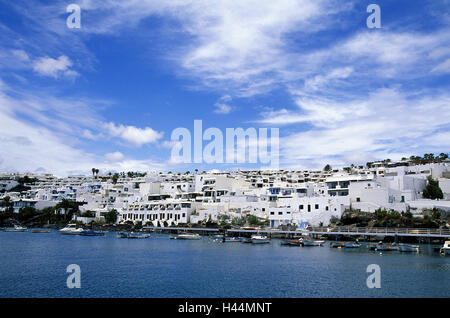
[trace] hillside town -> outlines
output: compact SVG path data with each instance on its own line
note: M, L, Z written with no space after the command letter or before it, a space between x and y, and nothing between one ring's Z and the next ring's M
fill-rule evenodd
M42 211L47 210L59 215L69 215L71 222L92 223L138 224L142 226L165 227L186 225L195 226L224 222L233 225L243 225L250 217L257 224L272 228L286 226L297 227L304 223L314 226L328 226L332 220L340 219L344 212L349 210L370 213L383 210L407 213L420 217L427 210L450 211L450 161L445 153L435 157L430 154L423 158L414 156L397 162L387 160L335 169L328 165L321 170L294 171L290 170L237 171L223 172L212 171L176 173L150 172L143 173L129 172L101 174L94 167L91 175L73 175L63 178L58 178L50 174L16 173L0 173L0 211L20 214L27 209ZM76 203L76 209L71 209L67 202ZM112 220L109 216L112 212L116 215Z

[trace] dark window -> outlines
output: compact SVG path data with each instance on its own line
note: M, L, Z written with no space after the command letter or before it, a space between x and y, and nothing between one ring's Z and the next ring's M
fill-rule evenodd
M319 204L315 204L315 209L319 209Z

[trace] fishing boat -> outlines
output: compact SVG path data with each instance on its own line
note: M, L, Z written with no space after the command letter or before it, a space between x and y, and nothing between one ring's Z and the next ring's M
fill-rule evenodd
M266 236L260 235L253 235L251 238L252 245L253 244L265 244L270 243L270 239Z
M323 246L323 245L325 242L325 240L306 239L303 239L303 243L302 241L303 246Z
M300 239L286 239L282 241L281 240L281 245L288 246L301 246L302 244L302 240Z
M28 228L17 225L14 225L14 227L10 228L5 228L4 231L7 232L23 232Z
M145 239L150 237L150 234L137 233L133 232L120 232L119 235L120 238L135 239Z
M345 248L359 248L361 245L357 242L345 242L344 245Z
M104 236L105 234L105 232L101 231L96 231L88 229L89 230L84 230L80 232L80 235L85 236Z
M398 247L400 252L419 252L419 246L415 245L401 244L400 243Z
M330 245L330 247L335 248L341 248L345 247L345 242L332 242Z
M66 235L79 235L83 230L83 228L79 227L75 224L69 224L65 227L59 230L60 233Z
M49 233L52 232L48 229L32 229L32 233Z
M201 236L197 233L183 233L185 234L180 234L174 237L173 239L184 240L200 240L201 238Z
M224 237L220 240L225 243L226 242L239 242L243 241L239 238L233 237Z
M443 255L450 255L450 241L445 241L444 245L443 246L440 250L440 253Z
M24 227L23 227L19 225L14 225L13 227L5 228L3 228L3 231L8 232L23 232L28 228Z
M28 228L24 227L23 227L19 225L15 225L12 227L8 228L4 228L4 231L7 232L23 232Z
M379 242L376 246L375 250L378 251L398 251L399 249L399 245L395 244L396 243L391 244L389 243L385 243Z

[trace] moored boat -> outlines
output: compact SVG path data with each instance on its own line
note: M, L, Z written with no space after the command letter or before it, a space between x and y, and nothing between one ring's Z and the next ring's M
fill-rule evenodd
M345 242L332 242L330 245L330 247L335 248L341 248L345 247Z
M359 248L361 245L357 242L345 242L344 245L345 248Z
M28 228L17 225L14 225L14 227L10 228L4 228L3 230L6 232L23 232Z
M240 238L236 237L224 237L220 240L225 243L226 242L241 242L242 240Z
M60 233L66 235L79 235L83 230L83 228L79 227L75 224L67 224L65 227L59 230Z
M253 244L266 244L270 243L270 239L266 236L260 235L253 235L251 238L252 245Z
M375 250L378 251L398 251L399 249L399 245L395 244L396 243L391 244L389 243L385 243L379 242L376 246Z
M440 253L443 255L450 255L450 241L445 241L444 245L443 246L440 250Z
M400 252L418 252L420 251L419 246L415 245L403 244L399 244L399 246L398 247Z
M281 245L288 246L301 246L302 244L302 240L300 239L286 239L282 241L281 240Z
M302 243L304 247L305 246L324 246L322 245L326 242L323 240L307 239L303 239Z
M119 234L119 238L136 239L145 239L150 237L150 234L139 233L131 232L120 232Z
M200 240L201 238L201 236L197 233L183 233L185 234L180 234L174 237L173 238L173 239L184 240Z

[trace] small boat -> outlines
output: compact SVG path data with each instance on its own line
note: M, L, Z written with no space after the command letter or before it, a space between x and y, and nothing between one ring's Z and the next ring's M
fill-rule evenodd
M303 243L302 241L303 246L323 246L323 245L325 242L325 240L306 239L303 239Z
M48 229L32 229L32 233L49 233L52 232Z
M75 224L68 224L67 226L62 229L59 230L60 233L66 235L79 235L83 230L84 229L80 227L80 228Z
M85 236L104 236L105 234L105 232L101 231L96 231L88 229L89 230L84 230L80 232L80 235Z
M10 228L5 228L4 231L7 232L23 232L28 228L17 225L14 225L14 227Z
M330 245L330 247L335 248L341 248L345 247L345 242L332 242Z
M400 252L419 252L419 246L415 245L401 244L400 243L398 247Z
M219 241L226 243L224 242L239 242L243 241L239 238L233 237L221 237L223 238Z
M345 242L344 245L345 248L359 248L361 245L357 242Z
M300 239L286 239L282 241L281 240L281 245L286 246L301 246L302 244L302 240Z
M243 237L242 239L241 237L241 242L244 243L252 243L252 239L247 237Z
M445 255L450 255L450 241L445 241L445 242L443 246L440 250L440 254Z
M394 243L393 244L378 242L375 248L376 251L398 251L400 246Z
M173 239L184 240L200 240L201 238L201 236L197 233L186 233L184 234L180 234L173 238Z
M251 238L252 245L253 244L265 244L270 243L270 239L266 236L260 235L253 235Z
M119 235L120 238L135 239L145 239L150 237L150 234L137 233L133 232L120 232Z

